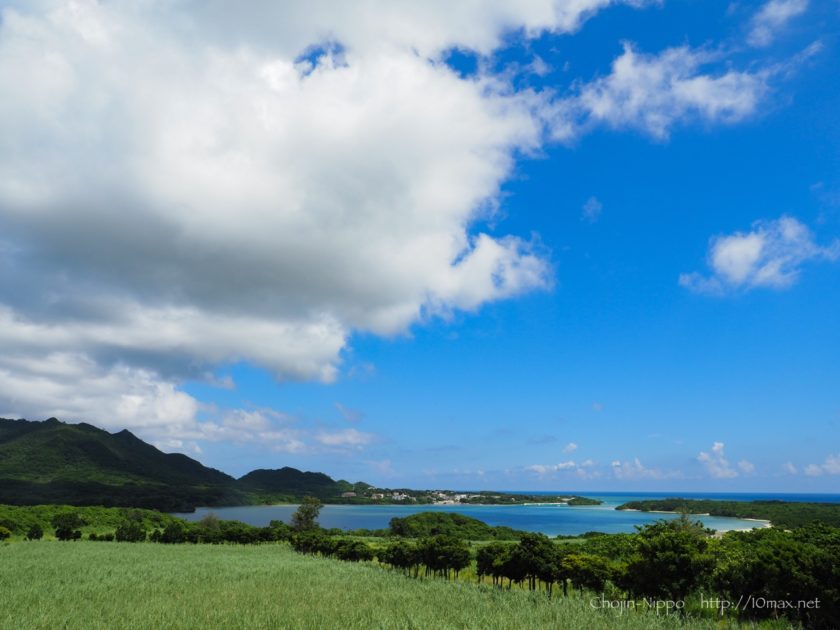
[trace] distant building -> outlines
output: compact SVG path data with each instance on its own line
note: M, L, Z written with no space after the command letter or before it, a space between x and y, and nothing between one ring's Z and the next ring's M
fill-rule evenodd
M340 496L343 498L352 498L357 496L356 493L357 492L345 492Z

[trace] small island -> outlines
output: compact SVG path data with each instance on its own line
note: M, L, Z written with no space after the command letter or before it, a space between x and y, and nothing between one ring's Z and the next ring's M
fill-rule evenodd
M836 527L840 526L840 504L832 503L800 502L789 502L777 500L755 501L734 501L722 500L676 498L633 501L618 506L616 510L634 510L646 512L666 512L741 518L771 521L774 526L791 529L804 526L817 521Z

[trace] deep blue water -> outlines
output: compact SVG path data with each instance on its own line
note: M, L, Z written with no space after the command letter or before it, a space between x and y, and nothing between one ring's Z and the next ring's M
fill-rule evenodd
M491 525L504 525L523 530L541 532L551 536L560 534L574 535L593 530L608 533L633 532L635 527L662 518L674 518L674 515L616 511L615 506L633 500L660 498L672 496L729 500L767 500L840 502L840 495L770 494L675 493L602 493L585 493L589 497L601 499L605 503L597 506L528 505L504 506L434 505L377 505L369 506L329 505L322 507L319 523L326 528L354 529L363 528L373 529L386 528L391 518L427 511L455 512L477 518ZM272 520L289 521L297 506L290 505L199 508L193 513L175 514L190 521L198 521L210 512L222 519L237 520L257 526L265 526ZM708 527L721 531L744 529L762 525L754 521L730 518L699 516L700 520ZM531 494L565 494L552 492Z

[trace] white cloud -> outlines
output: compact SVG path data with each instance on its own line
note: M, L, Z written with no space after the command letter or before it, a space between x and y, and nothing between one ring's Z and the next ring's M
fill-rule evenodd
M568 454L573 452L578 449L578 445L572 441L565 446L562 450L563 453Z
M580 86L576 96L560 101L553 106L553 131L556 138L565 139L576 136L594 125L605 125L612 128L633 128L665 140L675 125L697 120L715 123L734 123L754 114L759 101L767 91L768 71L742 72L730 69L716 73L704 73L701 68L719 59L718 55L685 47L670 48L657 55L647 55L637 52L631 44L625 43L623 54L614 60L611 74Z
M0 177L0 266L17 270L0 278L0 338L4 338L0 390L14 392L14 364L55 352L73 356L105 375L120 361L148 401L115 406L123 384L104 394L96 387L58 406L55 396L4 399L23 414L39 417L54 407L75 417L129 422L147 412L151 423L162 413L175 425L194 414L195 401L175 390L175 383L224 363L246 360L272 370L280 378L334 380L349 333L357 329L390 335L427 316L453 309L470 309L550 284L549 267L528 241L473 231L476 220L490 216L515 152L537 149L541 133L527 96L514 93L493 77L463 79L437 60L441 51L456 44L489 53L509 29L571 31L609 1L504 3L451 6L447 3L367 4L249 3L248 10L219 2L179 4L64 2L56 0L5 8L0 27ZM329 39L344 49L298 64L299 55ZM67 388L69 381L32 368L47 388Z
M832 475L840 475L840 454L827 456L823 464L819 465L815 464L810 464L805 467L804 471L806 475L811 476Z
M808 464L804 469L804 473L808 476L821 476L823 473L822 469L820 466L813 464Z
M732 468L724 455L724 443L720 442L714 442L710 452L700 452L696 460L701 463L712 477L717 478L733 478L738 476L738 472Z
M806 11L809 4L808 0L769 0L753 17L750 23L750 31L748 35L748 44L760 47L769 45L773 40L778 32L792 19L800 15Z
M827 474L836 475L840 475L840 454L835 455L828 455L823 465L823 469Z
M594 195L587 200L582 209L582 218L590 223L595 223L600 217L603 207L603 205Z
M678 471L668 471L666 472L656 468L649 468L643 465L638 457L630 461L621 462L620 460L615 460L611 462L611 469L614 476L618 479L626 480L659 479L679 478L683 475Z
M788 287L796 281L804 263L815 260L837 260L840 256L840 240L835 240L828 246L819 246L809 228L793 217L784 216L776 220L754 222L751 232L717 236L711 240L708 261L712 273L708 277L698 273L682 274L679 279L680 284L696 292L718 294L731 290L764 287L779 289Z
M279 379L334 381L349 338L356 330L393 336L428 318L551 287L551 269L537 243L487 228L518 155L536 153L547 139L575 137L595 125L636 128L663 138L674 124L691 119L729 123L751 114L765 89L762 73L703 71L711 55L680 47L647 57L627 46L608 76L576 85L571 96L516 89L502 73L462 77L441 62L443 52L454 47L490 54L511 31L569 33L616 0L531 0L524 2L250 2L246 8L221 1L168 3L44 0L6 3L0 22L0 267L0 279L0 406L34 418L51 414L112 425L156 427L160 439L193 440L200 403L177 387L225 364L246 361L272 371ZM280 449L301 450L312 437L287 428L273 432ZM651 2L628 0L624 4L641 7Z
M795 465L791 462L786 462L786 463L782 465L782 469L788 474L794 475L799 473Z
M755 466L750 462L746 460L742 460L737 463L739 469L745 474L753 474L755 471Z
M551 473L562 471L572 470L576 468L576 463L570 460L551 465L542 465L538 464L527 466L526 470L534 472L540 475L545 475Z
M360 449L374 441L375 437L373 434L362 432L352 428L334 431L321 430L315 434L315 440L322 445L327 447Z
M584 480L589 480L603 477L603 472L595 468L596 464L593 460L588 459L578 464L572 460L557 463L548 465L536 464L525 467L525 470L535 473L541 477L551 476L562 471L566 475L573 475L579 479ZM566 449L563 452L571 452Z

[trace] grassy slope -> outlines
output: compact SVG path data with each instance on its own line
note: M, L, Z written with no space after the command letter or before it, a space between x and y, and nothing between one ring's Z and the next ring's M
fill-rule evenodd
M602 612L590 609L588 597L548 600L544 595L428 580L416 580L373 566L302 556L279 544L250 547L226 545L215 546L38 542L0 545L0 628L23 630L35 628L141 628L164 627L193 628L545 628L715 628L714 624L694 622L684 627L678 619L644 614Z

